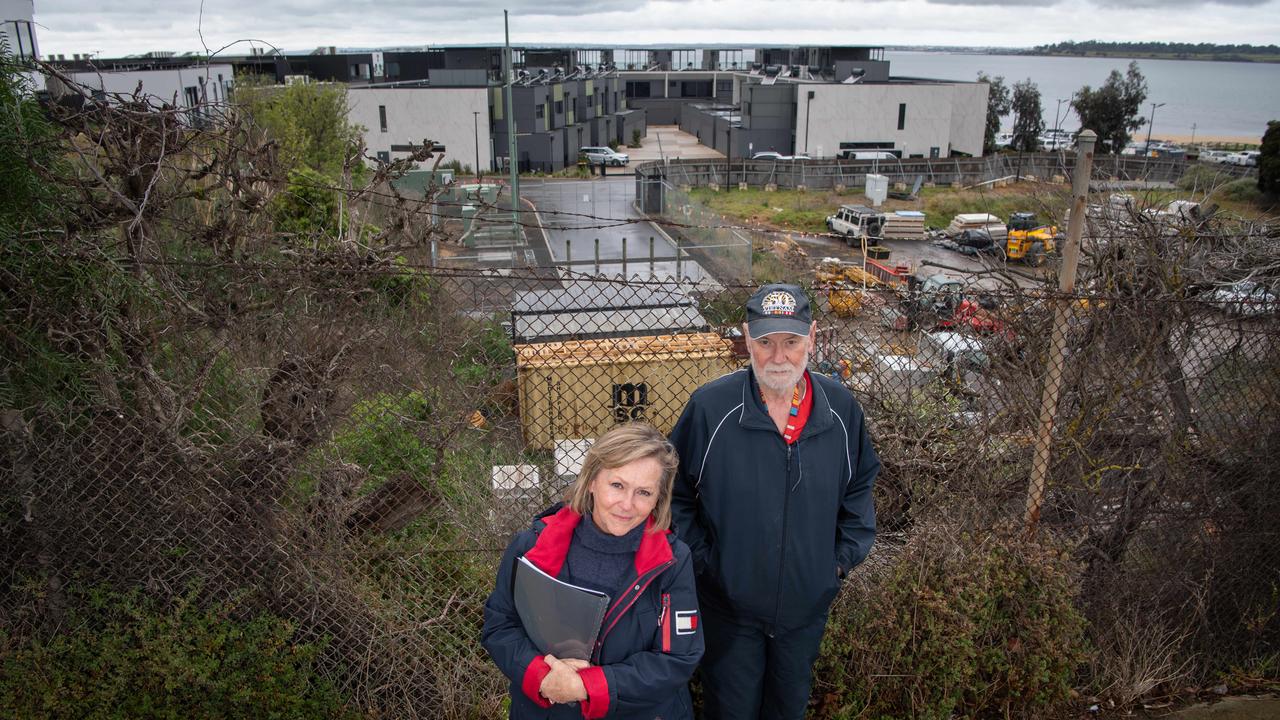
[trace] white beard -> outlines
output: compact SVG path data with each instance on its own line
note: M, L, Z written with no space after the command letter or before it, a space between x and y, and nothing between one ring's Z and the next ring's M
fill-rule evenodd
M805 368L803 364L798 367L782 364L778 364L762 367L753 362L753 369L756 375L758 383L764 387L776 393L782 393L791 392L797 385L803 377Z

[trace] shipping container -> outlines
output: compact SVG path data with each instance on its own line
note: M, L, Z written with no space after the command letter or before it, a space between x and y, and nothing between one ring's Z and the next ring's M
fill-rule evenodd
M559 440L596 437L617 423L637 420L650 422L666 434L672 429L693 389L740 367L742 362L734 358L731 341L712 333L570 341L519 345L515 346L521 423L528 448L551 450Z

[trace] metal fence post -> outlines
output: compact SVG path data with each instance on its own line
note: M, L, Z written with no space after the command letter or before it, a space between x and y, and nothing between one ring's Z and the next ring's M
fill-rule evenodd
M1097 136L1093 131L1085 130L1078 137L1078 153L1073 184L1073 194L1068 231L1059 278L1059 296L1055 301L1055 310L1047 361L1047 369L1034 448L1033 462L1026 503L1025 529L1028 534L1034 533L1039 523L1051 453L1052 434L1061 389L1065 356L1065 336L1072 303L1069 295L1073 292L1080 253L1080 244L1085 218L1092 163Z

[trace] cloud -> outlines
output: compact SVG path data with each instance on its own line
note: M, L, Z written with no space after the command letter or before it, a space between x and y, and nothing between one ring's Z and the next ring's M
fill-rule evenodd
M468 2L426 3L416 0L204 0L202 26L205 43L215 49L243 38L257 38L290 52L304 52L319 46L374 47L501 43L503 35L502 8L511 10L511 39L516 44L622 45L627 44L738 44L744 47L781 44L1026 46L1072 39L1181 41L1267 44L1280 37L1280 12L1256 9L1262 3L1280 11L1280 0L1216 0L1210 11L1193 11L1211 0L871 0L789 0L782 9L776 0L625 0L473 0ZM199 51L202 45L196 29L201 25L199 0L36 0L36 19L41 25L39 41L44 53L100 52L109 57L154 50ZM1158 23L1140 22L1156 7L1176 7L1179 12L1161 13ZM245 52L238 45L227 52Z

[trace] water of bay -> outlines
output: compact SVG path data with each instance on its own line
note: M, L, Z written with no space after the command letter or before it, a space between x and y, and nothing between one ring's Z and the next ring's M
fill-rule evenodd
M1280 120L1280 64L1139 59L1138 64L1148 84L1148 96L1143 108L1144 117L1150 117L1152 103L1165 103L1155 111L1153 135L1260 138L1269 120ZM1079 119L1067 109L1070 96L1084 85L1096 88L1103 84L1112 68L1124 73L1130 59L995 55L912 51L887 51L892 76L974 81L981 70L992 76L1004 76L1007 86L1029 77L1039 88L1046 127L1053 128L1058 110L1060 128L1078 130ZM1004 124L1011 127L1012 117L1007 117Z

